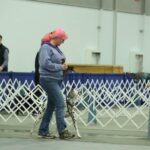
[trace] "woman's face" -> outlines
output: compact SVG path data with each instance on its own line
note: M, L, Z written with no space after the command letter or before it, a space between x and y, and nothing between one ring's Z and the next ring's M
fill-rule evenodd
M55 39L56 46L60 46L63 42L64 44L64 39L60 38L55 38Z

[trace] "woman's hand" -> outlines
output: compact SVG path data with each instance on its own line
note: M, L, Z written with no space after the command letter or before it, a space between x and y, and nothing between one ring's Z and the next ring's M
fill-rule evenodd
M0 72L3 71L3 67L1 65L0 68Z

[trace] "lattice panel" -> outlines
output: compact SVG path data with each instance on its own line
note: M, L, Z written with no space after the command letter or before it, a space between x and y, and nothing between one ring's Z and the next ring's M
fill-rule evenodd
M78 90L78 94L75 100L75 115L78 123L85 126L89 126L93 124L93 123L97 126L103 128L107 127L111 128L112 124L118 128L122 128L131 127L138 130L146 126L148 121L149 102L150 94L150 89L146 86L146 82L140 82L136 83L133 81L109 81L97 80L97 81L92 80L90 81L87 79L86 83L81 83L81 81L75 82L75 81L63 83L63 87L62 91L64 94L64 101L66 96L72 88ZM13 81L13 83L10 79L7 83L4 79L0 84L0 119L5 122L9 121L11 118L15 118L18 122L23 123L26 119L30 118L34 121L37 119L35 114L42 113L46 106L47 98L46 94L43 90L40 85L35 86L33 82L29 83L27 81L22 84L17 80ZM71 118L66 118L68 125L72 125Z

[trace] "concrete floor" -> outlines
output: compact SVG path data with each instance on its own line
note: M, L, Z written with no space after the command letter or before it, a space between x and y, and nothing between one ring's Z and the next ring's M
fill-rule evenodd
M54 140L49 140L29 139L4 138L0 138L0 149L3 150L28 150L26 149L33 150L42 150L40 149L47 150L60 150L58 149L65 150L149 150L150 148L149 146L145 146L139 145L138 146L134 145L127 145L111 144L101 143L83 142L72 141Z
M150 150L150 139L147 138L147 131L139 131L129 128L126 130L113 130L109 128L103 129L98 128L96 125L92 125L88 127L79 126L79 130L82 136L81 140L76 138L68 141L64 140L59 140L58 138L54 140L46 139L41 139L37 138L37 132L38 126L36 129L33 135L31 137L30 132L30 130L33 124L28 120L23 124L17 123L13 121L5 123L5 122L0 121L0 150L37 150L41 149L46 150L56 150L54 149L60 150L58 149L65 150L98 150ZM56 128L52 125L52 129L55 133L56 129ZM68 128L74 132L74 128L72 126ZM113 124L110 125L113 126Z
M147 133L143 132L124 131L106 130L88 129L84 128L80 128L80 132L82 136L82 138L81 139L75 138L71 140L61 140L57 138L52 140L53 139L42 139L37 137L37 133L35 132L31 137L31 135L28 128L23 128L19 129L18 127L12 129L12 125L11 127L7 126L3 127L4 126L0 126L0 150L42 150L40 149L47 150L60 150L58 149L65 150L116 150L150 150L150 139L147 138Z

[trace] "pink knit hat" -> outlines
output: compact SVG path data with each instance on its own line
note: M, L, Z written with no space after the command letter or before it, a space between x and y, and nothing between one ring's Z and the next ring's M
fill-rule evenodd
M59 28L57 28L53 31L45 34L43 38L42 37L41 42L45 42L49 41L49 40L57 37L62 39L65 40L69 37L68 36L63 29Z
M42 42L46 42L50 41L50 33L51 32L47 33L42 37L41 42L44 43Z

